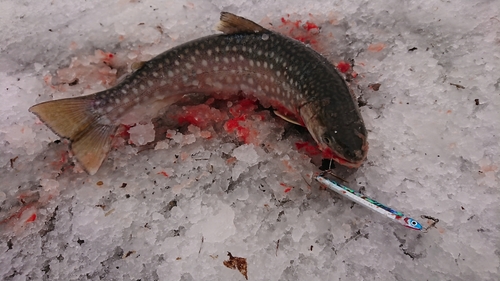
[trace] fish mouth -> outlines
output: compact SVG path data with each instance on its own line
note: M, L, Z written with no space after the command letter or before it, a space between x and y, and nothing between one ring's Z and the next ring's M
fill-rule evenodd
M340 164L346 167L351 168L359 168L362 164L366 158L365 156L362 160L355 161L349 160L343 157L334 151L329 147L323 147L325 148L321 148L321 149L323 153L323 158L327 159L331 159Z

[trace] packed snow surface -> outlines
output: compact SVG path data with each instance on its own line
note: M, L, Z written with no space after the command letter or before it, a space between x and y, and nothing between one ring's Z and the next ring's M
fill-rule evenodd
M3 0L0 15L0 87L2 92L0 134L0 280L243 280L273 280L500 280L500 148L500 6L497 1L477 0L437 1L362 0L348 1L252 1L244 0L176 1L145 0L31 1ZM208 100L172 106L156 119L122 125L114 148L97 174L91 177L70 159L67 140L61 140L27 110L30 106L44 101L90 94L113 86L138 63L186 41L213 33L221 11L232 12L306 43L324 55L341 70L361 103L361 112L369 132L370 147L367 161L356 171L335 165L333 171L347 180L347 185L420 221L427 230L423 232L408 229L324 189L311 179L324 166L307 131L284 121L252 101L238 99Z

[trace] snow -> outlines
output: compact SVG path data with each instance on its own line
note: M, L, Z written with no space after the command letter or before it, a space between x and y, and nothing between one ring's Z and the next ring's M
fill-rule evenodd
M223 265L228 253L247 260L249 280L497 280L500 275L499 171L500 41L500 6L494 1L467 0L449 1L277 1L262 2L225 0L203 1L39 1L35 3L5 0L0 11L0 85L2 92L0 135L0 280L245 280L241 273ZM200 101L200 105L174 106L162 118L123 129L125 141L117 142L96 176L89 176L70 161L67 141L61 140L27 110L31 105L49 100L90 94L110 87L137 62L141 62L181 43L212 33L222 10L232 12L296 38L306 35L309 44L335 64L355 61L346 75L352 79L351 88L367 105L360 108L369 132L370 147L367 161L357 171L336 166L335 172L348 181L347 185L422 222L427 232L409 230L332 193L311 180L321 164L320 157L297 148L296 143L312 141L307 132L276 117L269 111L245 108L235 100L221 104L211 101ZM177 125L179 116L189 111L198 123ZM223 124L238 118L238 113L247 116L234 131ZM322 28L308 31L299 24L313 23ZM421 215L440 220L431 228L432 220ZM377 91L370 85L381 84Z

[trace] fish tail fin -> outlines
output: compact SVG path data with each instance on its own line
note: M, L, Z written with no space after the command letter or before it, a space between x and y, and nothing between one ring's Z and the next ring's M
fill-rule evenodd
M112 140L118 126L102 121L101 114L96 113L93 106L95 95L57 100L45 102L33 106L28 110L36 115L55 133L61 137L69 139L71 142L70 148L77 160L90 175L95 174L101 165L111 148Z

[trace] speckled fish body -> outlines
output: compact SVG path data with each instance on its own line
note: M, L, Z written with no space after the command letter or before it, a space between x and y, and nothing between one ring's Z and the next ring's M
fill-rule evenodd
M187 94L237 93L241 92L256 97L265 107L272 106L280 116L307 127L321 149L330 153L332 158L342 164L357 168L365 158L367 149L366 137L367 133L356 102L348 87L333 65L316 52L300 42L268 30L246 19L222 12L220 30L226 34L208 36L182 44L159 55L146 63L139 69L113 88L89 96L46 102L29 108L58 135L70 139L74 155L91 175L96 172L110 148L110 136L114 135L118 125L131 114L138 112L150 113L174 103Z

